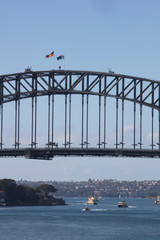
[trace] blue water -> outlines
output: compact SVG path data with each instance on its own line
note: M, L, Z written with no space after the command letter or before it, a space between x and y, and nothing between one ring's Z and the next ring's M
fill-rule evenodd
M119 199L117 198L105 198L99 201L98 205L93 206L89 206L91 211L85 212L81 210L87 205L87 198L65 198L67 206L25 207L0 207L0 240L79 240L136 240L160 240L160 205L156 205L152 199L125 199L129 207L125 209L119 209L117 206Z

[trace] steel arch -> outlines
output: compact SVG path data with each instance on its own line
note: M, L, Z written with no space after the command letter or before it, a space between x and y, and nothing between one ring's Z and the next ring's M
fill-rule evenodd
M150 107L159 110L160 108L160 82L153 80L131 76L106 72L81 71L65 70L53 70L49 71L33 71L21 73L5 75L0 75L0 102L1 104L17 100L39 96L57 94L82 94L103 96L112 97L118 99L126 100Z

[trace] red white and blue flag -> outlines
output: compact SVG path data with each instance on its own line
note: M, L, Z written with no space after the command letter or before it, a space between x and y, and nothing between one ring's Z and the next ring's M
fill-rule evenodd
M57 60L65 59L64 58L64 54L63 54L59 56L58 55Z

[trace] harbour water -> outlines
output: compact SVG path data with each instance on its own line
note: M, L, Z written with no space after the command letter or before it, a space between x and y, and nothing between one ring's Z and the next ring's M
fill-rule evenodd
M98 205L94 205L89 206L90 211L82 211L83 208L87 206L87 198L65 198L66 202L69 205L63 206L19 207L0 207L0 239L3 240L83 240L138 240L136 239L145 240L160 240L160 205L154 204L154 199L124 199L127 203L129 207L124 209L119 209L117 206L119 199L117 198L102 198L98 203Z

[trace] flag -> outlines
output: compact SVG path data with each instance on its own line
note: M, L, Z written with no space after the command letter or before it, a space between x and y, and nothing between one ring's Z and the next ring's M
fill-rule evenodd
M59 56L58 55L57 60L65 59L64 58L64 54L63 54Z
M47 58L54 56L54 51L48 55L46 55L46 59Z

